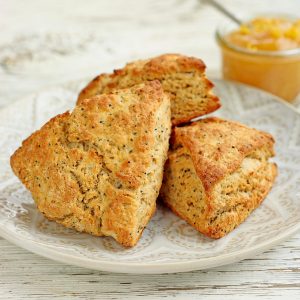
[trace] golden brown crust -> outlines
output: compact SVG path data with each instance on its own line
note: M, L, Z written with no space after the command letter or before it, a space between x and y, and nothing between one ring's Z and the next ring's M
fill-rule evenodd
M234 229L244 221L263 201L266 197L271 189L277 176L278 172L277 165L274 163L269 163L268 167L268 171L265 172L263 180L265 182L262 184L258 184L255 188L261 192L260 194L252 195L251 199L238 199L231 207L228 211L221 212L219 215L217 212L217 219L215 214L210 213L209 217L213 220L206 228L204 234L212 238L217 239L223 237ZM214 203L214 204L216 208L216 204ZM251 176L255 176L254 174Z
M129 87L138 83L156 79L161 81L165 91L168 92L171 98L172 124L176 125L187 122L196 117L204 115L214 111L220 107L219 99L211 91L213 85L206 77L204 72L206 67L202 60L193 57L189 57L177 54L166 54L147 60L141 60L129 63L122 69L116 70L111 74L102 74L93 79L80 93L78 99L78 103L87 98L105 92L109 92L117 88Z
M48 218L69 227L96 235L105 235L112 236L119 242L125 246L133 246L137 241L141 233L148 222L155 209L155 202L161 185L163 168L167 153L170 130L170 101L157 80L128 89L115 91L114 94L97 96L78 105L72 113L67 112L52 119L23 142L22 146L11 156L11 165L15 173L30 191L40 211Z
M111 89L118 88L118 82L114 80L129 74L135 77L144 77L146 73L148 76L157 79L156 77L172 73L185 72L191 72L196 71L202 74L205 71L206 67L203 61L197 58L184 56L177 54L166 54L150 59L137 61L129 63L122 69L117 69L111 74L101 74L94 78L80 93L78 99L78 103L82 100L101 93L103 89L107 88ZM214 85L207 79L207 83L211 89Z
M210 207L210 214L208 214L199 222L194 222L194 219L190 217L187 213L181 210L175 205L170 201L164 200L164 204L175 214L179 217L184 220L201 233L211 238L218 239L223 237L229 233L246 220L247 217L261 204L268 194L271 189L276 177L277 177L278 172L276 164L271 164L271 171L269 174L270 178L268 184L264 186L263 194L258 197L252 197L251 201L238 201L241 199L237 199L236 205L234 205L232 209L224 213L224 217L217 217L215 210ZM210 219L214 219L214 223L210 224ZM166 199L165 197L162 198Z
M255 149L260 148L266 145L273 150L274 139L270 134L254 129L248 127L238 122L229 121L214 117L210 117L193 123L188 126L175 128L174 141L176 147L184 146L189 151L194 163L198 175L207 191L211 189L214 185L228 174L232 172L238 168L245 157Z
M189 126L175 128L168 160L165 166L164 182L161 191L161 196L167 206L174 212L203 234L213 238L219 238L224 236L245 220L252 211L259 206L270 190L277 174L277 165L267 160L274 155L274 140L271 135L245 126L236 122L232 122L216 118L207 118Z

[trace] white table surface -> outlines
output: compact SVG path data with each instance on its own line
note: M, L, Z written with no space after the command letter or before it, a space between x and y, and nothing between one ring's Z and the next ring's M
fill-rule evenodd
M220 62L218 50L213 36L216 25L222 21L223 17L202 1L190 0L168 0L162 1L130 0L124 1L120 0L100 1L93 0L79 1L0 0L0 107L6 105L29 93L57 84L80 78L92 77L98 73L122 66L127 61L138 58L143 58L166 52L179 52L203 58L207 65L207 73L214 77L220 77ZM152 299L254 299L300 299L300 232L287 241L256 257L234 264L205 271L160 275L129 275L100 272L62 264L38 256L15 246L0 238L0 299L135 299L139 298ZM271 12L300 13L300 0L227 0L221 2L241 17L257 13Z

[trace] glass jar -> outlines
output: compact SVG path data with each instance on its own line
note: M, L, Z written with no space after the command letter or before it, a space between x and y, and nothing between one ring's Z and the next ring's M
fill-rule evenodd
M292 102L300 92L300 48L287 50L273 51L251 50L239 47L229 42L225 37L234 30L238 30L237 25L228 21L216 31L216 39L221 49L222 57L222 72L225 79L233 80L252 85L272 93L290 102Z

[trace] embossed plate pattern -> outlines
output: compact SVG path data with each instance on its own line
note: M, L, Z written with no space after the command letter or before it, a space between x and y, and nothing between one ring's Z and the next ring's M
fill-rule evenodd
M43 256L70 264L107 271L131 273L158 273L186 271L209 268L226 264L250 257L269 248L292 234L300 228L300 115L291 107L265 92L239 84L216 80L216 93L221 97L223 106L215 115L240 121L250 126L265 130L273 134L276 140L276 161L279 167L279 175L271 192L261 206L240 226L227 236L219 240L213 240L205 237L163 207L159 206L157 212L145 230L143 235L137 246L131 249L124 249L110 238L97 238L68 229L47 220L37 211L30 195L10 170L9 157L25 137L51 117L73 107L77 92L82 86L82 81L52 88L29 96L7 107L0 111L0 235L18 245Z

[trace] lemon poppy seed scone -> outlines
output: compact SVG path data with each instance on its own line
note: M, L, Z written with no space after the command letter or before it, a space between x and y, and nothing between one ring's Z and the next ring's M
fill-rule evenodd
M277 172L276 164L268 161L274 154L273 146L274 142L272 136L264 132L249 128L241 124L216 118L207 118L194 123L190 126L175 128L174 134L172 138L172 148L169 153L169 157L165 167L165 172L161 195L165 203L178 215L202 233L213 238L219 238L224 236L245 220L250 213L261 203L273 185Z
M136 61L128 64L122 69L116 70L111 74L104 74L100 75L93 80L79 93L78 104L84 99L99 94L109 92L116 88L122 88L129 87L138 83L156 79L160 81L165 92L169 94L171 101L172 124L175 125L187 122L196 117L204 115L214 111L220 107L219 99L211 91L213 84L206 78L205 71L206 67L202 60L193 57L189 57L177 54L166 54L151 59Z
M112 94L102 95L83 101L71 113L67 112L53 118L40 129L24 141L22 145L11 157L11 165L14 172L32 194L39 210L49 219L71 228L98 236L111 236L124 246L132 246L136 244L144 228L155 210L157 197L162 183L163 168L167 155L171 125L170 101L158 81L154 81L127 89L116 91Z

